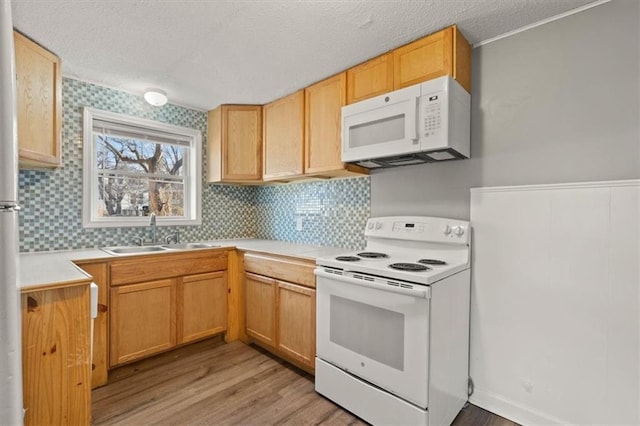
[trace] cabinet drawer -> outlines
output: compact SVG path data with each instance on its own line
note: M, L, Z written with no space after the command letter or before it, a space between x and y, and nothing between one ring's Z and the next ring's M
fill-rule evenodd
M111 285L113 286L159 279L210 272L223 270L227 269L227 253L221 253L207 254L199 253L179 254L175 255L169 254L164 254L152 257L141 257L120 261L113 262L110 267Z
M313 273L315 265L313 262L300 259L272 256L250 253L245 253L244 258L244 267L245 271L286 281L303 285L308 287L315 288L315 277Z

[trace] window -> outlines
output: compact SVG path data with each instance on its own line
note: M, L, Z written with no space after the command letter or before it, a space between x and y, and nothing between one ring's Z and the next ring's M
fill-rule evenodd
M199 131L158 122L89 108L84 108L84 178L83 227L146 226L149 222L148 214L156 213L158 225L197 225L201 224L200 203L201 167L199 159L201 152L201 135Z

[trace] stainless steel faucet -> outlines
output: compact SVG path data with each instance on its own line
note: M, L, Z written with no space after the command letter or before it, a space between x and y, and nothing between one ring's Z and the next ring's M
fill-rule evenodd
M156 244L157 240L157 233L156 218L156 214L152 212L150 216L149 226L151 227L151 242Z
M176 229L175 233L167 235L165 238L167 244L172 244L170 243L179 244L180 242L180 236L179 229Z

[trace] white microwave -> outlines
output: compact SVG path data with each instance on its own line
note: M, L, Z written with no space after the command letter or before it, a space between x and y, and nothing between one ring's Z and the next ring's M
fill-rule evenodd
M342 107L342 161L368 168L390 167L447 160L470 158L470 94L457 82L448 75L422 83Z

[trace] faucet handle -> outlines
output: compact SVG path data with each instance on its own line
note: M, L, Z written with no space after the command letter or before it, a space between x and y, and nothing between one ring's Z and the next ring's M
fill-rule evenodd
M178 244L180 243L180 237L179 230L176 230L176 232L168 235L165 238L166 243L169 244L173 242L173 243Z
M133 236L132 243L139 245L140 246L144 245L143 244L143 238L139 236L135 236L134 238Z

